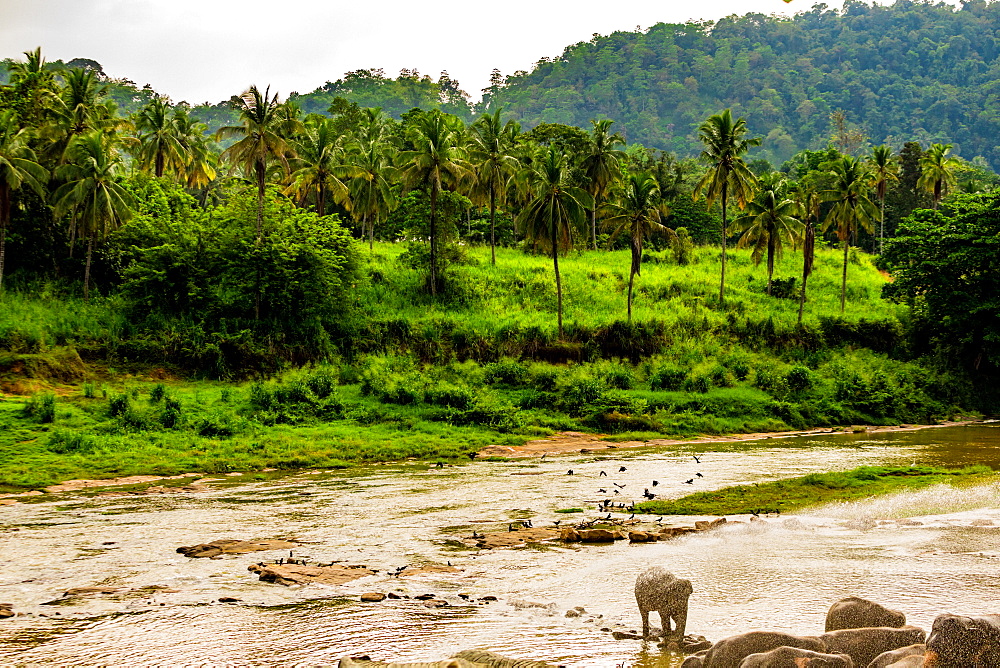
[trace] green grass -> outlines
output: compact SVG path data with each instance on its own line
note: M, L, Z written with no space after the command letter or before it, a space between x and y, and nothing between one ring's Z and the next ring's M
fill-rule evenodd
M945 469L922 466L900 467L881 467L866 466L844 472L817 473L761 484L733 486L710 492L700 492L674 500L653 500L636 504L636 512L670 515L728 515L771 512L788 512L838 501L849 501L904 490L917 489L937 484L950 483L970 484L995 479L996 473L987 466L973 466L960 469Z

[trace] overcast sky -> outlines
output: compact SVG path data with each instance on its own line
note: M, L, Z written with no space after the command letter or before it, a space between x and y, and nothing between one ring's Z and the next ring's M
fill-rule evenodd
M443 69L477 100L494 67L506 75L520 69L528 70L541 56L557 57L568 44L590 39L593 34L648 27L658 22L679 22L752 12L789 14L811 9L812 0L703 0L697 2L562 0L429 0L297 0L0 0L0 57L21 58L21 52L40 46L47 60L83 57L99 61L111 77L123 77L192 104L221 101L251 85L270 85L284 97L291 91L308 92L354 69L382 68L393 77L403 68L414 68L437 79Z

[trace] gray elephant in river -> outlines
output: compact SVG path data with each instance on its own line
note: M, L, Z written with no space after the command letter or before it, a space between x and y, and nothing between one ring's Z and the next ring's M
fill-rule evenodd
M654 611L659 613L664 639L671 633L671 619L676 627L672 631L680 638L684 637L688 608L688 600L693 591L690 580L677 578L663 567L650 567L638 576L635 585L635 595L642 619L643 629L642 634L644 638L649 637L649 612Z
M884 627L900 628L904 626L906 622L905 614L899 611L893 610L869 600L852 596L838 601L831 606L826 617L825 631L829 632L837 630L857 628Z

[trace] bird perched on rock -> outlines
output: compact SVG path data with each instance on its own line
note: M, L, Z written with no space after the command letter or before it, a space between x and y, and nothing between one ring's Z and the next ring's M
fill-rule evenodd
M561 520L557 520L553 522L553 523L555 527L559 527L560 523L561 525Z
M598 491L598 493L607 493L606 489L604 488L600 488Z
M573 475L574 473L575 472L571 469L567 471L567 475Z
M610 520L612 518L612 514L610 513L609 512L606 518L603 519L607 520Z

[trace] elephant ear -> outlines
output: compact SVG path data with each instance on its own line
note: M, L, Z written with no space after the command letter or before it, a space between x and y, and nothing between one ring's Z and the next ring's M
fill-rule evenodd
M693 593L693 588L689 580L684 579L680 581L682 586L681 587L681 591L684 595L689 596Z

